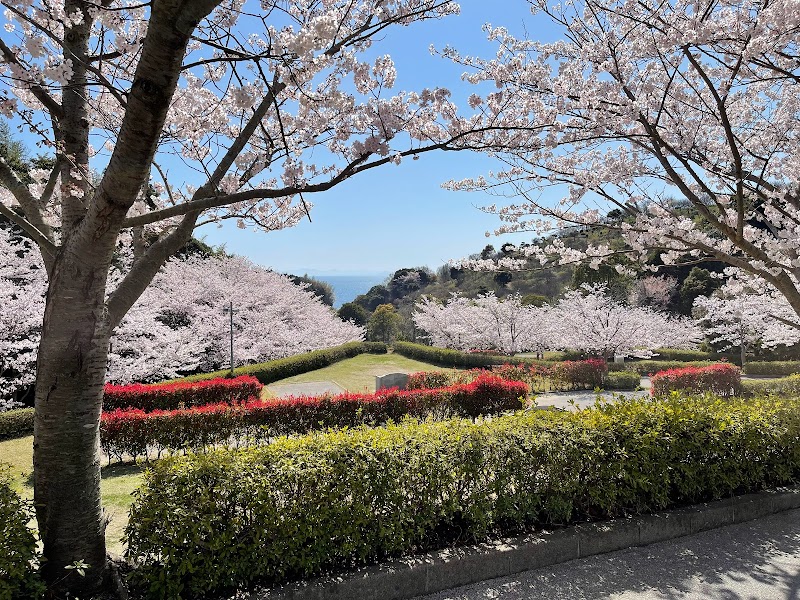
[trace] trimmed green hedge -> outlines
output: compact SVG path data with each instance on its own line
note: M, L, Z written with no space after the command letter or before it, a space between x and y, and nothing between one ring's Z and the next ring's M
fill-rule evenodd
M755 361L746 364L744 369L745 375L760 376L767 376L780 377L800 373L800 361Z
M412 359L419 360L446 367L466 368L485 367L507 363L512 360L511 357L477 353L466 353L456 350L434 347L408 342L399 341L394 344L393 348L396 353Z
M32 503L24 501L13 491L7 465L0 464L0 599L7 600L40 598L44 591L44 585L39 577L37 569L38 558L36 534L26 525L33 516Z
M322 368L344 359L367 353L374 354L386 354L388 350L386 344L378 342L351 342L336 347L314 351L257 364L238 367L234 370L234 376L249 375L254 376L264 385L286 378ZM160 383L193 382L230 376L230 369L170 380Z
M493 354L467 353L455 350L430 346L408 342L396 342L393 347L395 352L406 357L446 367L465 368L487 367L506 364L553 365L554 361L537 360L528 357L510 356Z
M535 527L659 510L672 506L715 499L796 481L800 470L800 402L769 398L748 401L674 395L658 401L640 399L613 403L578 412L526 411L484 421L407 422L403 424L278 439L268 446L161 460L148 472L132 506L127 530L127 557L138 565L131 578L153 598L197 598L257 581L272 583L371 562L389 556L527 530Z
M742 380L742 388L745 393L752 396L769 394L786 397L800 397L800 374L795 374L787 377L779 378L753 380L749 379Z
M603 385L603 389L614 390L634 390L640 387L641 377L637 372L631 371L619 371L617 372L608 372L604 378Z
M698 350L693 350L666 348L658 348L652 352L657 355L656 360L669 361L681 361L685 362L708 361L720 360L717 358L712 353Z
M4 412L0 412L0 440L16 438L22 437L33 434L34 426L34 408L24 408Z

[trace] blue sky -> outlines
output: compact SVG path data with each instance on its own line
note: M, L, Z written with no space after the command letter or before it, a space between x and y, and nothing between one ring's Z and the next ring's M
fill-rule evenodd
M390 272L398 268L425 265L435 268L448 260L476 252L489 242L498 247L504 242L530 239L530 235L487 239L484 234L498 225L497 219L478 210L477 206L491 203L496 199L484 194L445 191L439 186L448 179L479 175L491 169L493 163L487 157L463 153L428 154L417 161L406 160L399 166L389 165L358 176L327 192L309 198L315 206L311 214L312 222L305 221L293 228L267 234L237 229L233 224L205 227L197 232L211 244L225 244L228 251L247 256L255 262L281 272L308 273L359 273ZM527 31L530 37L543 41L552 39L554 33L543 18L530 15L529 5L521 0L466 0L461 2L461 16L390 30L382 41L373 47L376 54L390 54L396 63L398 76L394 91L440 86L452 89L456 97L463 96L468 87L459 81L463 68L430 54L429 47L432 43L439 48L449 44L466 53L490 57L496 48L487 42L481 28L483 24L502 25L516 33Z

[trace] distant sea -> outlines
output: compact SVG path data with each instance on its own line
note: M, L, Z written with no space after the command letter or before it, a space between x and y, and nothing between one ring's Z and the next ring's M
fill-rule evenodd
M313 278L329 283L333 288L335 296L335 302L334 307L338 308L343 304L352 301L355 297L368 291L371 287L381 284L386 278L388 274L356 275L321 275L313 274Z

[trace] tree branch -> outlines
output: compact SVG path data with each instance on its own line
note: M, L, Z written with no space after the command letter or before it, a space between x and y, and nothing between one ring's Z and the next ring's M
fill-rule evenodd
M173 231L150 246L139 258L135 260L130 270L106 302L108 313L108 321L111 328L116 327L131 307L138 299L151 282L166 260L178 250L190 239L200 213L196 211L186 215L178 226Z

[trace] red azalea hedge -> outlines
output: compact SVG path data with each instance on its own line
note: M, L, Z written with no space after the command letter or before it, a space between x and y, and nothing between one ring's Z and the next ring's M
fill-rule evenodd
M562 361L555 364L550 368L550 377L557 386L559 382L562 386L570 386L574 389L602 387L604 378L608 372L608 367L605 360L596 358L577 361Z
M529 393L529 387L523 382L507 381L486 372L469 384L458 384L443 388L405 391L390 389L371 394L347 393L335 396L307 397L293 397L264 401L253 399L245 403L234 404L220 403L180 410L146 412L139 409L107 412L102 415L100 431L102 449L109 456L122 460L124 456L147 456L148 451L160 454L166 450L173 452L189 449L197 450L214 445L263 440L277 435L337 427L380 424L406 416L423 417L428 415L474 417L522 408L520 400Z
M658 372L651 377L651 396L661 396L673 391L684 390L696 393L711 392L723 397L739 395L742 389L740 369L734 365L726 363L721 363L703 367L689 367L672 369Z
M241 376L232 379L220 378L205 381L165 384L142 384L116 385L108 384L104 387L103 410L108 411L132 408L144 411L163 410L173 410L217 403L234 403L245 402L260 395L262 386L254 376Z

